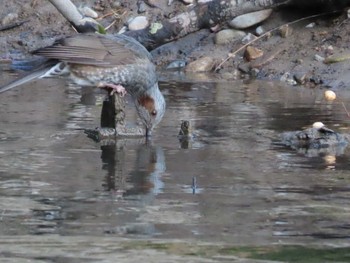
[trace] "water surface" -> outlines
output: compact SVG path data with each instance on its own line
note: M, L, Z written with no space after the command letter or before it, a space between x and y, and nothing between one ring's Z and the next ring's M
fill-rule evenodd
M125 248L120 242L155 240L161 242L188 242L192 244L221 244L225 246L251 247L299 245L305 248L322 248L347 247L350 243L350 192L349 153L347 149L338 156L326 152L311 155L273 144L281 132L302 129L319 120L338 132L348 132L349 120L341 102L349 106L350 96L344 91L337 91L339 100L329 104L323 98L323 91L293 87L271 82L245 81L196 81L165 78L161 84L167 103L167 112L150 142L140 139L119 140L115 145L105 145L89 140L81 129L98 127L103 93L67 86L63 80L40 80L2 94L0 101L0 257L9 262L29 261L34 262L89 262L134 262L146 258L146 262L205 262L210 259L180 256L178 251L166 254L158 249L143 249L143 257ZM196 138L182 145L177 137L181 120L190 120L194 127ZM128 119L135 123L136 117L132 102L128 102ZM223 260L212 257L208 263ZM348 261L345 256L338 261Z

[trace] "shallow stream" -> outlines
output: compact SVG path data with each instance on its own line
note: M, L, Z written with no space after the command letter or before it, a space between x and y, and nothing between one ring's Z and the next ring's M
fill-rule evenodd
M302 129L319 120L338 132L348 133L350 120L342 104L350 106L350 94L344 91L338 91L338 99L331 104L323 99L323 90L294 87L272 82L206 80L173 75L164 77L161 86L167 101L167 111L163 120L154 132L152 140L146 143L144 139L118 140L115 145L103 145L88 138L81 129L98 127L103 95L94 91L66 86L64 80L39 80L0 95L0 262L140 262L253 262L263 260L297 262L322 262L329 261L350 262L350 237L350 166L348 149L338 156L326 152L318 153L299 152L273 143L281 132ZM191 120L195 136L190 142L180 143L177 137L182 120ZM127 118L131 123L137 118L130 101ZM1 84L14 77L3 75L0 79Z

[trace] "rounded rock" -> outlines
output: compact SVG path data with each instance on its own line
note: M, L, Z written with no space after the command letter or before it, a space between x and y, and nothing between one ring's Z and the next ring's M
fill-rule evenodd
M242 15L236 17L232 20L229 23L230 26L237 29L244 29L250 27L259 23L265 20L271 15L272 11L272 9L266 9L259 11L250 13Z
M215 43L219 45L228 44L242 39L246 34L245 32L237 30L231 29L226 29L219 31L215 36Z
M325 125L321 122L317 122L313 123L312 127L316 129L319 129L324 127Z
M147 27L149 24L147 17L143 16L138 16L131 20L128 24L128 29L131 31L141 30Z
M265 31L263 27L262 26L258 26L255 30L256 34L259 36L260 36L265 33Z
M193 4L194 2L194 0L182 0L185 4L190 5L188 4Z
M247 61L250 61L258 58L262 56L263 56L263 52L262 50L252 46L247 46L246 50L245 51L244 55Z
M327 101L332 101L336 99L336 93L334 91L330 90L326 90L324 94L325 97Z
M206 72L212 70L213 67L215 63L214 59L210 57L202 57L188 64L185 70L188 72Z

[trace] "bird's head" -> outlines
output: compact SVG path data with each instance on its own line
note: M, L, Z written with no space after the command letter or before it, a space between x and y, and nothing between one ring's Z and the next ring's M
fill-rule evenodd
M156 82L151 88L147 89L147 91L136 97L135 102L136 108L139 115L146 128L146 136L150 136L153 129L161 120L164 114L166 105L165 100L163 96L158 87L158 85Z

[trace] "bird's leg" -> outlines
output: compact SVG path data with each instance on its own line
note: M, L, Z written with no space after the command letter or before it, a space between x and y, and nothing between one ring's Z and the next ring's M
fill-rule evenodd
M109 83L101 83L97 86L100 88L104 88L111 89L110 95L112 96L114 93L118 93L120 97L124 97L127 93L125 89L122 85L117 85Z

